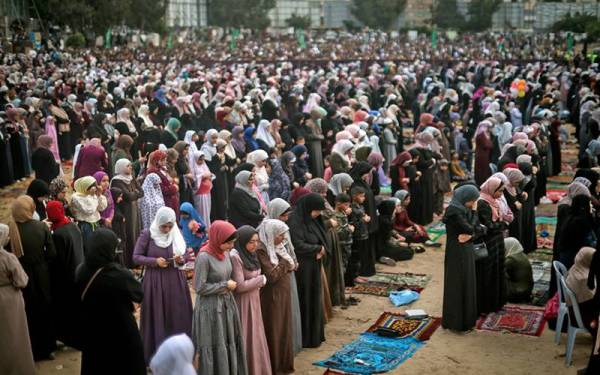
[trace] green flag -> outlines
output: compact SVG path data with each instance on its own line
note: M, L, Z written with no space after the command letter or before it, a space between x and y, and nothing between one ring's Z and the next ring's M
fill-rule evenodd
M171 34L170 33L167 41L167 49L172 49L173 45L173 35Z
M570 54L571 53L573 52L574 44L574 38L572 33L568 33L567 36L567 50Z
M306 47L306 45L304 32L305 31L300 29L295 31L297 41L301 49L305 49Z
M106 33L105 36L105 41L104 46L105 48L109 48L111 47L112 33L112 28L109 28Z
M237 49L237 38L239 37L240 33L240 29L235 28L230 30L231 37L230 44L230 49L232 50Z
M437 30L435 28L432 30L431 39L431 44L433 49L436 49L437 45Z

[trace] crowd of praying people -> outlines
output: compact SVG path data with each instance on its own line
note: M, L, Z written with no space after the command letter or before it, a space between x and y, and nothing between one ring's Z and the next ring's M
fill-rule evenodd
M362 302L348 290L376 273L376 263L391 265L427 254L427 248L441 246L430 238L425 226L441 220L447 229L442 327L455 331L469 331L481 314L499 311L505 303L529 301L533 285L531 265L525 255L547 245L553 249L554 258L575 271L570 281L591 328L597 324L599 314L594 279L600 260L596 254L600 141L600 75L597 64L544 62L449 62L440 65L418 60L409 63L375 62L366 67L352 62L332 62L323 67L295 66L291 62L212 65L171 61L118 60L118 48L109 55L38 53L16 55L2 52L0 75L0 188L34 176L25 193L11 202L11 222L0 226L0 294L3 298L0 345L0 374L34 374L34 361L54 358L58 342L82 351L81 374L111 374L117 362L122 373L145 374L149 366L153 374L293 374L295 357L304 348L317 348L326 340L324 327L333 315L333 308L349 309ZM555 199L546 189L547 178L561 173L561 149L570 139L565 122L574 124L580 147L579 164L566 196L559 198L556 240L552 244L538 243L535 221L536 205ZM600 357L594 350L590 362L591 370ZM483 243L488 255L475 258ZM134 314L139 306L139 328Z

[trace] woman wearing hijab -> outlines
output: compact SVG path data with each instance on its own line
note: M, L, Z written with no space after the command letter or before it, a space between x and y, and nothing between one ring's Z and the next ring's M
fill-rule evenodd
M148 168L145 175L154 174L160 179L160 187L165 205L173 209L178 216L179 202L178 185L170 178L167 172L167 153L163 151L158 150L151 153L149 157ZM147 218L151 221L149 222L143 219L144 223L150 223L154 216ZM149 228L144 225L144 229Z
M396 158L391 161L390 168L390 176L391 182L392 194L394 194L399 190L404 190L408 191L409 187L409 183L411 182L410 175L415 173L414 168L412 165L412 157L410 153L406 151L399 153ZM412 167L411 171L407 170Z
M294 155L296 159L292 167L294 175L294 181L302 186L306 184L306 182L312 178L312 174L309 172L309 168L308 164L306 160L309 156L308 155L308 149L303 145L298 145L292 147L291 151Z
M101 213L108 205L106 198L100 191L95 178L91 176L86 176L75 181L74 186L75 192L71 198L71 212L77 221L85 242L92 232L96 230L101 219Z
M150 227L158 210L165 205L164 199L160 187L160 177L154 173L150 173L145 178L141 188L142 188L143 196L140 202L140 209L142 228L147 229Z
M301 310L303 347L319 347L325 339L324 332L324 319L321 274L321 258L326 254L327 240L326 229L320 214L325 208L325 201L319 194L311 193L299 199L294 211L290 217L289 224L294 230L291 234L292 242L298 259L299 265L296 274L298 285L298 291Z
M175 213L170 207L160 207L149 229L143 230L137 240L133 257L134 264L146 267L143 282L144 299L141 308L140 330L144 343L145 362L149 363L155 351L162 342L171 335L183 333L191 336L192 303L185 273L179 268L186 263L187 245L178 228Z
M260 262L256 254L259 237L257 230L250 226L243 226L238 229L235 249L231 251L231 259L233 271L232 278L236 283L235 297L239 311L247 358L249 374L271 374L271 365L268 346L263 324L263 316L261 310L260 290L267 284L267 277L261 274L261 267Z
M125 159L133 161L131 150L134 143L133 139L130 135L123 134L116 140L115 147L111 154L111 171L114 171L114 167L117 161L121 159Z
M259 123L257 129L257 133L256 138L260 148L266 151L270 150L272 148L276 147L277 143L271 133L271 124L269 120L262 119Z
M49 201L46 208L48 215L48 220L51 224L52 236L56 252L56 257L50 265L50 273L51 279L53 316L56 326L57 339L69 346L79 347L77 326L72 323L76 320L79 300L75 280L76 269L84 261L83 239L80 231L76 224L66 217L63 205L58 201Z
M522 172L515 168L507 168L502 172L506 177L509 183L505 184L504 196L509 208L513 214L513 221L509 223L509 237L521 238L522 203L522 197L520 189L520 183L524 180L524 176Z
M205 161L214 176L212 180L213 185L211 193L211 221L216 220L221 220L227 218L227 208L229 205L230 195L232 188L230 178L230 169L235 164L235 160L230 159L225 153L226 143L218 138L215 142L215 153L209 156L209 152L212 152L210 147L205 147L206 143L201 150L205 153Z
M424 227L412 221L410 217L407 209L411 202L411 195L405 190L398 190L393 197L399 200L399 204L396 205L396 210L394 222L394 228L409 244L416 243L422 243L431 244L428 233Z
M483 184L492 174L490 166L491 156L493 144L490 132L492 125L489 121L482 121L478 126L475 135L475 169L474 174L476 183L479 185Z
M231 195L228 213L229 221L237 228L245 225L249 225L253 227L258 227L264 216L262 207L256 194L252 187L254 180L254 173L247 171L242 171L237 174L235 179L236 185Z
M301 314L299 304L297 284L295 273L298 263L289 231L285 232L285 239L284 243L286 251L294 262L294 268L290 273L291 311L292 311L293 341L294 355L298 354L302 349L302 331ZM263 223L268 219L279 220L285 223L288 221L291 210L290 204L282 199L277 198L268 203L268 214ZM259 226L259 231L262 226Z
M403 261L412 259L414 255L414 251L400 234L394 230L394 222L396 209L397 205L401 203L397 198L390 198L381 202L378 207L378 212L380 216L378 236L377 240L378 242L377 246L381 249L381 255L396 261Z
M42 220L46 219L46 202L50 193L48 184L44 181L40 179L36 179L31 182L26 191L27 195L31 197L34 202L36 207L34 217L34 219L38 220Z
M0 307L0 314L3 318L0 322L0 358L0 374L36 374L28 328L24 301L22 291L28 284L29 278L15 255L3 249L9 241L9 226L0 223L0 299L2 303Z
M75 170L74 177L75 180L81 177L90 176L99 171L107 171L109 167L108 162L108 157L106 152L103 147L99 138L92 138L80 151L74 166Z
M256 252L257 257L267 281L261 292L261 306L267 343L270 355L272 374L288 374L294 372L294 350L293 346L294 338L292 310L292 293L289 274L295 269L296 263L287 250L285 243L286 234L289 230L288 226L280 220L272 219L265 219L259 230L259 246Z
M468 331L474 328L478 318L476 294L476 275L475 260L473 250L473 238L476 233L477 218L474 209L480 195L477 187L470 185L464 185L455 190L451 201L443 217L443 221L446 225L447 239L444 267L444 289L442 326L446 329L450 329L454 331Z
M35 172L35 177L44 181L49 184L55 178L60 175L60 164L55 159L50 149L52 145L52 138L46 135L41 135L37 141L37 147L32 155L32 167Z
M286 200L288 200L291 194L291 189L292 185L290 179L288 175L284 170L281 164L281 159L276 158L272 158L268 161L271 168L271 172L268 179L268 195L270 200L280 198Z
M375 260L380 258L380 254L374 254L377 249L375 238L378 226L376 202L373 192L368 181L371 175L373 167L368 162L359 162L354 165L349 174L353 178L354 182L350 188L359 187L364 189L366 198L363 204L366 214L371 218L367 224L369 232L369 237L374 241L368 241L368 252L363 252L361 255L359 275L368 277L375 275Z
M313 175L319 177L323 177L324 167L322 144L324 138L321 126L321 122L327 113L325 109L317 106L310 111L310 117L306 122L306 126L308 129L305 139L306 139L306 147L308 148L308 152L310 156L310 170Z
M503 195L504 185L500 179L495 177L491 177L481 185L480 199L477 203L477 214L479 222L487 228L487 230L483 240L488 250L488 256L476 262L477 288L477 301L479 314L485 314L499 311L505 303L506 292L504 286L504 276L505 272L504 265L505 256L504 241L504 233L508 226L502 219L499 200Z
M195 272L194 287L196 291L196 302L194 308L192 327L192 338L196 352L200 360L199 373L221 375L244 375L248 373L239 313L233 293L237 286L236 282L232 280L232 264L229 251L233 248L237 238L235 226L227 222L218 220L211 224L209 231L209 239L199 253L195 263Z
M54 357L53 353L56 349L56 339L54 334L51 310L51 289L49 269L48 265L55 259L56 253L50 231L44 222L33 220L35 205L31 197L22 195L13 200L11 208L12 219L9 224L11 252L17 257L28 277L29 281L23 291L27 321L33 354L35 361Z
M573 266L569 270L568 275L565 281L568 287L575 295L583 322L585 326L593 335L597 331L597 327L591 323L597 321L599 313L599 303L597 298L594 297L597 288L590 288L588 283L592 261L596 249L589 247L583 247L578 252L575 258ZM567 304L569 308L570 319L575 319L573 308L573 302L567 299ZM595 280L592 278L595 287Z
M161 143L165 145L168 148L172 148L179 139L178 132L181 127L181 122L177 118L171 117L167 122L165 129L162 133L161 138Z
M432 134L428 132L422 132L415 137L416 142L414 146L415 154L412 158L418 173L420 172L421 174L418 184L414 184L414 192L411 185L411 195L413 199L414 212L411 214L411 218L417 223L421 225L429 225L433 220L433 177L435 161L431 147L435 140Z
M565 219L560 232L555 238L559 250L558 259L568 269L573 265L575 257L581 248L586 247L596 247L597 239L597 234L595 231L594 220L591 213L590 198L584 195L579 195L573 198L568 215Z
M504 246L506 250L505 269L505 277L507 301L514 303L522 303L530 301L534 284L532 267L530 261L524 253L523 248L517 239L512 237L504 238Z
M244 135L244 128L241 126L235 126L232 130L232 135L231 144L236 152L237 159L241 159L245 158L246 154L246 145Z
M333 175L341 173L347 173L351 166L351 162L352 152L354 145L350 140L342 139L333 146L329 162L330 163L331 171Z
M176 172L179 184L179 202L193 202L193 175L192 175L189 163L189 156L190 146L185 141L179 141L174 145L174 149L178 152L178 158L175 164L175 172Z
M255 178L254 185L258 190L262 198L261 203L264 207L269 200L269 193L268 195L269 185L269 176L266 167L269 157L266 151L261 150L257 150L248 154L246 161L249 163L254 165Z
M182 375L196 375L197 373L193 365L194 357L194 348L193 343L187 335L183 334L179 334L170 337L161 344L152 359L149 365L153 375L171 375L175 374Z
M123 225L124 231L118 234L122 242L124 265L128 268L133 268L134 264L132 259L135 242L142 228L142 219L140 215L139 202L144 196L144 192L133 175L133 169L131 161L124 159L120 159L115 164L114 175L110 184L111 188L119 189L122 193L122 198L121 202L115 201L115 208L120 211L125 220Z
M527 155L520 155L517 159L518 168L523 173L524 177L522 185L521 230L520 228L521 236L519 239L524 248L526 254L530 253L538 248L537 241L537 233L535 219L535 208L536 204L535 200L537 180L533 168L531 156Z
M350 175L346 173L342 173L333 175L331 179L328 184L327 196L327 200L331 206L335 206L335 197L343 193L348 193L354 181Z
M244 132L244 136L243 136L245 147L245 153L249 153L257 150L260 149L260 145L258 141L257 140L257 129L251 126L247 128L246 128Z
M196 189L193 198L194 207L199 213L208 229L210 227L211 219L211 193L213 186L212 179L213 181L213 176L205 160L205 155L204 151L195 151L192 158L191 171L194 178Z
M105 198L107 202L106 208L100 212L101 218L103 225L110 227L111 225L114 214L114 203L110 189L110 180L107 173L101 171L96 173L92 176L96 179L97 188L100 192Z
M207 227L202 219L191 203L187 202L183 202L180 208L180 219L179 223L182 230L182 234L188 249L191 248L196 254L198 252L207 239Z
M76 277L81 309L81 329L82 345L81 374L101 374L115 372L115 363L119 363L119 372L130 374L146 374L146 367L142 342L134 314L134 303L142 302L143 292L140 284L131 272L116 263L115 259L118 237L110 229L101 228L92 233L86 244L86 254L84 262L78 269Z

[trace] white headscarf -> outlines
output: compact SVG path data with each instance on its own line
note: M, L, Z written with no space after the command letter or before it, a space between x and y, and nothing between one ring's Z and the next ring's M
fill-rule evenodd
M130 113L129 109L125 108L121 108L121 109L117 111L117 122L124 122L127 126L129 130L132 134L135 134L137 130L136 130L135 126L131 120L130 117Z
M131 161L127 159L123 158L116 161L114 168L114 175L111 181L111 185L112 185L112 181L117 180L121 180L128 184L132 182L133 176L132 174L126 174L127 166L131 165Z
M141 105L138 111L138 117L143 120L144 125L148 128L152 128L155 127L153 122L152 121L149 116L149 106L144 104L145 105Z
M205 137L205 143L201 146L201 150L204 152L205 156L205 160L210 161L211 161L213 156L217 153L216 143L214 144L210 143L213 136L217 136L217 140L218 138L218 131L215 129L211 129L206 132Z
M205 162L200 165L199 166L197 162L201 156L206 156L204 152L196 150L192 154L192 161L190 165L191 170L198 187L202 181L203 177L207 174L212 174L209 168Z
M247 155L246 161L256 166L258 161L263 161L268 159L268 155L266 151L262 150L255 150Z
M353 182L352 178L349 174L345 173L340 173L332 176L332 177L328 185L334 196L341 194L345 190L349 189Z
M351 151L353 149L354 145L350 140L343 139L335 143L332 149L332 153L335 153L341 156L343 160L347 162L350 166L350 161L347 155L347 153Z
M276 142L269 130L271 125L269 121L267 120L261 120L258 125L257 130L257 139L259 139L266 143L266 145L270 148L272 148L276 146Z
M187 335L183 334L179 334L166 339L160 346L151 360L149 367L152 371L152 375L197 375L193 365L194 349L193 343Z
M292 265L296 264L286 249L285 239L278 245L273 244L276 236L289 232L289 227L282 221L275 219L265 219L259 227L258 229L260 242L261 241L267 250L271 263L276 266L279 262L277 254L287 261Z
M150 234L156 245L162 248L166 248L172 244L173 252L174 255L184 255L186 248L186 243L177 225L176 216L174 210L169 207L163 206L158 210L154 219L150 227ZM166 234L161 231L160 226L168 223L174 224L173 225L172 229Z
M225 142L226 142L224 153L232 159L235 160L237 159L237 155L235 149L232 144L231 141L232 133L225 129L219 132L219 139Z

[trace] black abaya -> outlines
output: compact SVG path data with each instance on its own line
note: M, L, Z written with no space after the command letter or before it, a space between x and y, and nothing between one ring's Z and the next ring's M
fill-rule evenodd
M225 158L222 162L218 155L214 155L211 160L206 162L211 172L215 177L213 180L213 187L211 191L211 221L222 220L227 220L227 214L230 188L228 182L228 176L226 170L227 167Z
M0 129L0 171L3 171L0 174L0 188L14 183L14 172L11 151L10 143L8 139L8 134L3 131L3 129Z
M52 152L46 148L42 147L38 147L32 154L32 167L35 172L36 179L40 179L44 181L48 184L55 178L60 174L60 165L56 161Z
M530 253L537 249L537 240L535 218L535 201L536 181L535 176L522 188L528 195L527 199L523 201L520 218L521 225L520 232L521 237L517 237L522 245L525 253Z
M433 213L434 209L433 204L433 166L434 164L432 151L421 148L415 149L419 152L420 158L416 165L417 169L422 174L419 181L419 189L420 191L418 197L413 197L413 203L419 207L415 212L416 216L411 216L411 219L418 224L423 225L429 225L433 220Z

